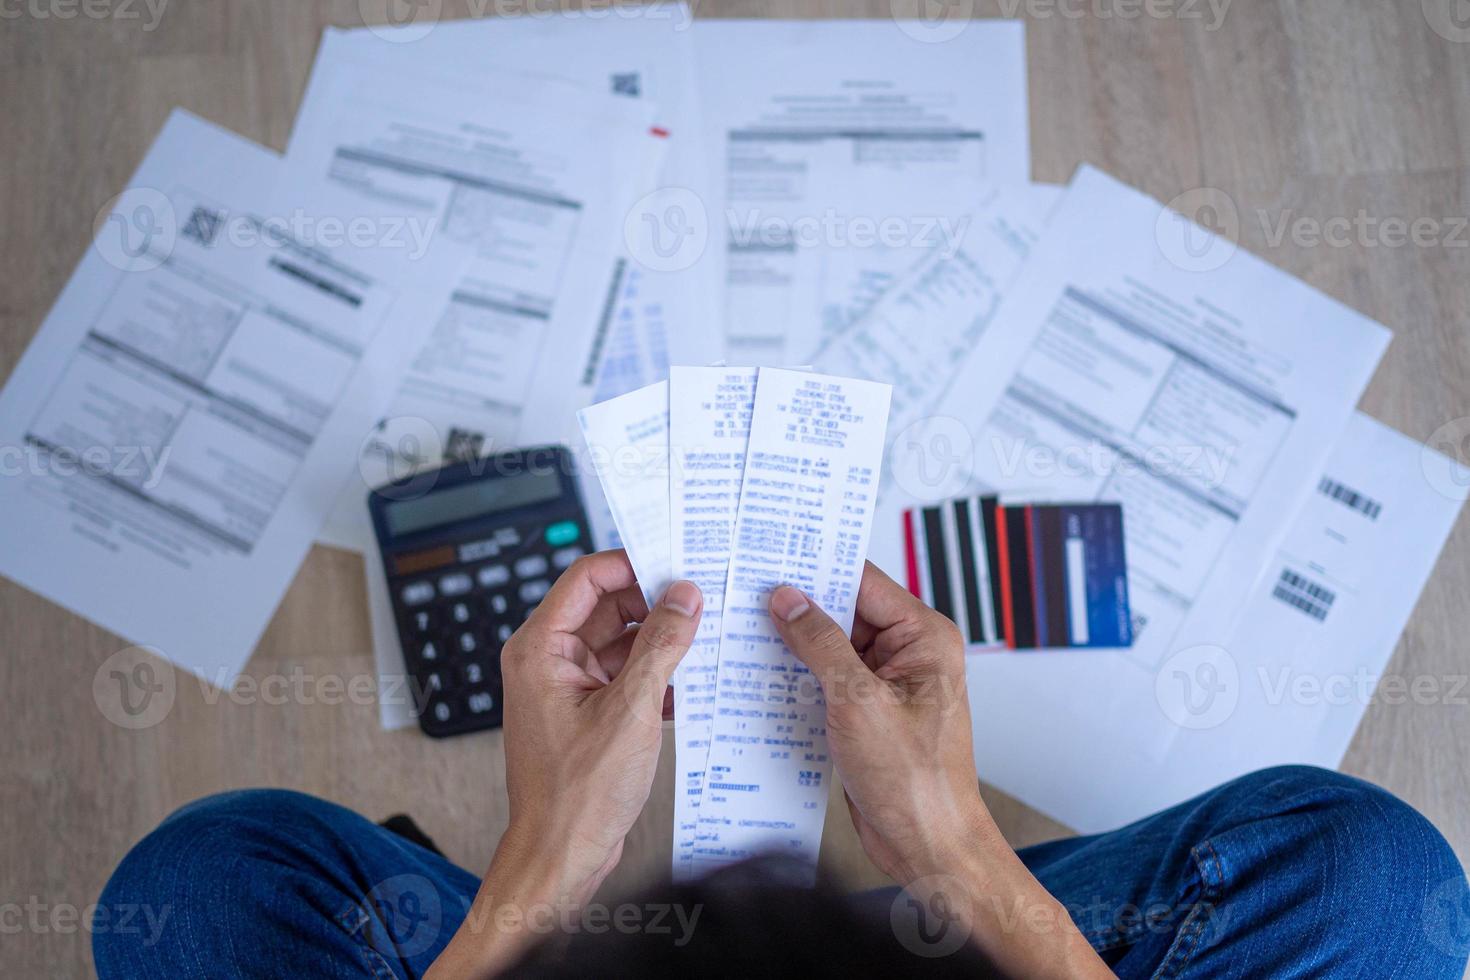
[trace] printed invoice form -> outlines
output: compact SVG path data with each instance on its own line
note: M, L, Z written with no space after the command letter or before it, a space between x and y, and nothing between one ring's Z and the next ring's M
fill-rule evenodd
M1130 819L1126 812L1152 811L1256 769L1289 763L1339 767L1358 723L1372 700L1395 704L1437 699L1451 705L1470 695L1462 677L1414 679L1384 674L1390 657L1470 490L1470 470L1363 414L1354 413L1280 545L1253 585L1244 611L1227 640L1170 658L1153 679L1160 723L1179 730L1155 776L1130 787L1126 808L1075 801L1093 824ZM1007 766L1006 777L1027 778L987 752L986 761Z
M0 572L136 643L151 646L179 665L223 687L233 683L353 466L350 452L381 412L402 359L416 347L466 257L428 249L419 263L405 263L403 252L384 248L371 270L306 242L326 239L326 229L294 225L290 214L271 210L282 161L273 153L179 111L175 111L70 280L0 396L0 443L27 448L28 472L0 482Z
M878 485L890 391L886 384L763 367L759 375L723 609L713 732L700 799L692 864L695 873L771 850L810 862L814 874L830 783L823 698L818 683L778 639L766 605L773 588L786 583L801 588L846 630L851 629Z
M964 219L965 236L954 250L934 249L903 275L886 277L875 268L848 282L842 319L853 318L832 333L813 361L822 373L887 381L894 389L888 429L890 440L930 414L960 373L971 351L990 325L1001 302L1045 228L1047 215L1057 202L1061 190L1041 184L992 189ZM885 506L892 482L890 473L885 481ZM887 277L886 290L878 283Z
M376 83L383 67L331 55L340 33L325 35L328 58L301 111L286 159L319 181L335 207L350 215L372 214L386 202L412 201L420 220L474 250L474 256L421 351L412 360L379 438L368 440L361 461L365 482L375 483L515 443L526 399L535 390L567 390L596 363L595 328L614 287L618 231L634 194L648 183L662 146L649 132L650 106L551 78L481 71L453 83L434 74L398 72L391 91ZM371 544L365 505L366 485L349 486L324 536L327 541L366 550Z
M390 68L410 70L427 62L467 75L490 69L552 76L584 86L591 92L651 103L656 136L668 147L656 184L646 209L637 208L619 223L618 299L611 309L599 309L595 332L587 330L600 361L595 373L581 372L568 391L555 393L555 415L570 420L568 409L613 397L666 377L669 363L714 363L723 357L723 330L715 328L723 312L723 251L684 241L682 198L710 199L710 154L701 135L693 57L692 13L686 3L665 2L595 11L532 10L523 15L440 22L423 37L415 24L396 29L379 27L329 32L323 52L367 59ZM531 403L525 414L538 415L542 406ZM640 234L649 230L663 237L644 239Z
M723 228L726 246L728 355L736 363L776 364L804 359L817 339L816 310L807 303L794 310L800 251L849 244L895 221L910 235L935 231L907 220L936 218L929 203L914 203L926 188L946 188L954 215L975 206L983 181L1022 183L1030 177L1024 29L1019 22L975 22L944 44L926 43L892 20L793 22L713 20L694 25L708 137L724 147L714 173L723 195L711 205L712 242ZM788 328L805 340L788 350Z
M1119 810L1135 810L1137 773L1152 773L1180 729L1156 724L1155 674L1173 653L1227 638L1256 577L1323 464L1388 341L1387 330L1246 253L1234 250L1152 200L1093 169L1083 168L1052 217L1047 231L933 419L897 438L889 462L899 485L934 500L981 487L1023 500L1116 500L1124 504L1135 646L1122 651L976 656L969 663L977 742L1020 747L1041 779L1001 787L1084 831L1099 829L1098 811L1077 805L1087 799L1111 801ZM898 514L881 515L884 536L898 534Z

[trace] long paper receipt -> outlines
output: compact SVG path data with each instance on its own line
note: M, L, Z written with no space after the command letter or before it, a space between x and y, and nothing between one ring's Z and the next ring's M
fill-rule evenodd
M697 638L676 674L676 795L673 870L678 879L755 854L775 852L799 858L815 869L830 781L823 695L816 681L781 642L768 613L769 594L780 584L795 585L812 597L846 630L850 630L876 501L891 391L886 384L780 369L674 367L669 380L583 411L583 435L609 460L647 459L659 439L667 446L668 479L640 467L632 476L617 466L599 466L603 489L640 579L670 575L695 581L705 594L704 612Z
M791 584L805 591L848 632L851 628L876 499L891 388L885 384L762 367L759 376L723 608L712 736L699 807L692 863L696 872L761 853L778 852L816 864L830 781L825 704L819 686L778 637L768 611L769 594L779 585Z

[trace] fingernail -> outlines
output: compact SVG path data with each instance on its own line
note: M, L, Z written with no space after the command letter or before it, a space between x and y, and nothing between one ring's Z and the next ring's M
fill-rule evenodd
M702 599L700 591L696 585L688 581L681 580L670 585L663 597L660 604L686 617L692 617L699 608Z
M802 592L792 586L781 586L772 594L770 605L772 613L778 618L787 622L792 622L809 610L810 603Z

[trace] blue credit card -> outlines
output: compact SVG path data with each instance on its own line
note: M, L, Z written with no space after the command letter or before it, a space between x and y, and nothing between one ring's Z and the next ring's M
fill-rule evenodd
M1128 591L1122 507L1117 504L1086 504L1036 508L1032 512L1053 511L1059 543L1053 542L1047 553L1063 555L1063 571L1048 591L1049 603L1062 603L1066 611L1066 643L1055 642L1061 637L1048 637L1048 645L1082 647L1127 647L1133 642Z

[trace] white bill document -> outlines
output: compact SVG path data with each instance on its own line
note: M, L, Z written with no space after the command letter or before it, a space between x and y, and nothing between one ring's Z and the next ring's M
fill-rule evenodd
M778 638L766 604L773 589L785 583L805 590L844 630L851 630L879 481L890 392L886 384L763 367L759 375L723 609L713 732L699 805L692 868L698 873L764 852L781 853L815 865L828 798L831 767L827 752L825 704L818 683Z
M586 384L591 387L590 402L595 404L667 377L671 362L669 349L670 333L664 301L656 286L652 288L644 270L631 263L624 267L618 300L607 328L596 374ZM577 398L569 402L575 405L582 400Z
M1056 202L1059 190L1039 185L992 189L967 218L964 242L952 251L935 248L905 273L884 283L874 299L866 296L881 275L875 271L850 284L848 309L867 307L850 322L835 329L813 361L817 370L828 374L885 381L894 387L889 419L890 437L903 432L926 416L949 391L969 355L989 327L1000 304L1045 229L1047 215Z
M674 677L676 758L673 873L676 880L687 880L693 875L693 852L699 804L712 729L724 599L758 377L757 368L673 366L669 380L670 417L671 577L695 582L703 593L703 611L696 637Z
M0 572L220 687L233 684L352 469L352 449L380 415L401 361L414 350L462 264L424 244L424 262L384 252L371 267L321 246L330 235L273 208L284 165L276 154L178 110L174 112L58 299L0 397L0 442L27 449L27 473L0 482Z
M1027 501L1120 501L1123 506L1135 644L1126 650L978 656L970 666L977 738L1022 747L1030 765L1048 774L1047 786L996 784L1080 830L1100 830L1095 809L1079 808L1078 800L1108 800L1137 817L1140 782L1153 780L1175 734L1146 722L1157 712L1153 677L1167 658L1183 649L1228 637L1266 556L1272 554L1352 411L1388 340L1387 330L1092 168L1082 168L1052 217L1046 233L933 418L897 436L889 461L896 482L911 496L933 501L980 489ZM901 518L893 510L880 517L883 536L898 536ZM874 552L890 558L900 552L891 544Z
M473 250L473 256L423 346L410 358L397 395L379 432L359 438L363 483L346 491L323 537L330 543L367 551L372 545L365 500L369 485L515 445L532 392L566 390L598 365L597 327L620 275L619 228L634 195L650 179L663 146L649 131L649 105L556 79L483 70L456 81L425 70L397 70L393 88L381 86L382 60L357 61L339 53L343 34L324 35L324 62L301 111L286 160L294 173L315 190L318 211L358 217L407 201L416 207L416 221Z
M1005 223L1016 222L1014 233L1033 242L1066 188L1059 185L1029 183L994 185L963 205L952 198L927 213L939 215L933 230L899 246L872 245L803 250L800 277L807 294L796 301L807 311L794 324L791 345L824 352L919 266L954 257L968 246L972 258L979 252L982 260L995 235L1009 235ZM811 338L796 335L801 331L814 332Z
M578 416L586 448L648 607L652 609L673 580L670 541L670 382L661 381L583 409Z
M330 30L332 49L389 66L433 64L467 74L489 69L549 76L577 83L590 90L652 105L654 133L668 147L657 179L638 192L650 192L619 226L619 243L627 260L609 324L598 323L602 362L595 375L578 375L576 391L557 406L569 417L580 405L604 400L667 377L669 363L712 363L723 358L723 251L683 239L681 201L689 196L701 201L711 196L710 154L702 137L694 63L692 10L684 2L660 2L592 11L529 9L526 14L443 21L426 34L416 25Z
M1019 183L1030 179L1024 24L1012 21L976 22L942 45L924 41L921 22L710 20L694 25L707 136L722 151L715 170L721 194L711 205L711 245L726 248L728 357L736 363L776 364L805 360L818 340L821 297L806 288L814 279L803 267L802 253L874 245L906 252L910 245L944 243L940 221L959 217L980 198L985 181Z
M1160 675L1156 692L1166 713L1185 730L1170 751L1180 782L1174 789L1188 793L1212 771L1217 783L1255 769L1292 762L1338 767L1368 704L1377 699L1390 704L1439 699L1450 705L1468 696L1463 677L1430 678L1428 688L1409 678L1385 673L1392 654L1470 491L1470 469L1360 412L1353 415L1273 559L1263 569L1242 616L1218 655L1182 659ZM1234 666L1239 695L1221 686ZM1216 666L1217 684L1207 685L1208 665Z
M1369 703L1464 698L1463 677L1410 678L1386 672L1389 660L1470 490L1470 470L1361 413L1354 413L1293 519L1283 541L1256 579L1235 628L1218 642L1180 649L1147 679L1152 703L1127 725L1169 746L1156 763L1105 793L1084 782L1065 759L1077 750L1072 727L1027 733L1047 740L1040 747L995 736L1000 725L1015 724L1028 701L1000 690L977 699L1000 717L975 729L976 761L982 777L1028 800L1045 801L1044 809L1085 832L1117 826L1257 769L1290 763L1337 768ZM992 671L982 670L990 655L969 657L971 686L1000 683Z

